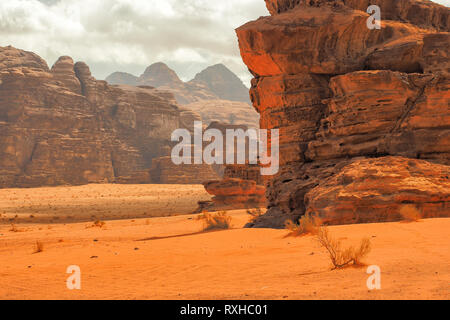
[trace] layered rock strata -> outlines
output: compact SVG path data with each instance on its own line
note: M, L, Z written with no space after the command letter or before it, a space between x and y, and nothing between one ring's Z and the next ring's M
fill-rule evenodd
M399 1L378 0L369 2L364 0L265 0L272 16L258 19L237 29L242 58L254 76L250 93L254 107L261 115L261 129L280 129L280 173L272 179L268 186L269 211L254 224L258 227L282 227L287 219L296 220L307 212L319 214L327 223L375 222L399 219L399 207L406 203L417 207L426 216L450 216L449 210L450 120L450 62L447 55L450 50L450 9L428 1L403 0ZM382 17L381 29L368 29L367 24L370 15L365 12L370 4L380 5Z
M92 77L88 66L80 61L76 63L69 57L61 57L50 70L45 61L35 54L10 47L1 47L0 52L0 187L32 187L58 185L74 185L90 183L152 183L149 172L153 159L168 155L172 144L170 140L171 134L175 129L186 127L193 130L193 122L200 119L194 112L178 108L173 94L147 87L111 86L104 81L98 81Z
M257 165L244 164L246 165L226 165L224 171L223 179L207 181L203 183L206 190L209 194L213 195L212 201L207 201L199 202L199 207L198 212L207 211L212 211L236 209L244 209L261 207L265 207L267 203L265 195L266 189L264 185L264 180L260 173L260 167Z

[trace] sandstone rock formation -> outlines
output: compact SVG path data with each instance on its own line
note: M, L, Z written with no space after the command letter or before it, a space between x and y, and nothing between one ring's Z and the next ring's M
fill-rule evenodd
M50 70L44 60L32 53L9 47L0 47L0 187L32 187L67 184L72 185L90 183L110 182L131 183L151 183L150 170L153 159L168 155L172 143L170 139L173 130L184 127L193 128L193 121L200 118L194 112L178 108L172 94L147 87L111 86L104 81L98 81L92 77L88 66L81 62L74 63L70 57L61 57ZM215 176L206 176L207 180Z
M415 204L418 210L423 213L424 217L438 217L450 212L450 166L434 164L427 161L397 157L382 157L380 158L355 160L324 182L306 194L305 201L308 205L308 210L325 218L325 222L337 222L342 224L361 223L375 221L392 221L401 219L400 210L405 204Z
M381 30L367 28L369 0L265 0L272 16L258 19L237 29L242 58L255 77L252 82L251 97L254 106L261 115L261 128L280 128L280 156L281 172L271 180L268 189L269 210L265 216L255 222L258 227L282 227L287 219L295 220L307 212L317 213L329 223L367 222L397 219L399 206L403 203L410 203L422 210L425 216L450 216L448 173L450 162L450 63L448 56L450 45L450 9L428 1L403 0L399 1L379 0L369 2L380 6L383 20Z
M240 79L223 64L217 64L209 67L197 74L194 79L189 82L189 84L200 85L204 85L213 93L222 100L250 103L248 89L244 85Z
M383 19L390 20L394 20L411 23L422 28L431 29L438 31L449 31L450 25L450 20L448 14L448 9L443 6L440 6L427 0L400 0L396 1L386 0L265 0L269 12L273 15L288 11L298 6L322 6L325 4L330 4L334 6L344 5L353 9L365 12L370 5L378 5L381 10Z
M205 125L209 125L214 122L226 123L232 125L243 125L249 128L259 128L259 114L247 103L243 102L224 100L203 100L195 102L182 106L185 108L191 110L200 115Z
M264 184L265 182L260 173L260 166L246 164L244 165L226 165L224 171L222 180L215 180L207 181L203 183L207 192L215 197L210 201L199 202L199 208L196 212L225 210L236 209L244 209L261 207L265 207L267 203L265 195L266 191Z
M207 192L213 196L213 206L214 210L223 210L258 207L265 206L266 202L265 197L265 186L257 185L256 181L231 178L221 180L204 182L204 185Z
M171 157L167 156L153 159L150 173L153 183L162 184L201 184L208 181L220 178L218 173L214 170L212 166L205 164L198 165L194 164L188 164L175 165L172 161Z
M266 181L261 175L261 171L259 165L255 165L249 164L249 149L250 141L246 137L245 160L246 164L220 165L213 165L212 167L223 180L214 179L203 183L207 192L214 196L212 201L200 202L198 212L207 211L212 211L261 207L265 206L267 203L265 195L265 186ZM224 149L220 151L223 156L227 154L228 137L226 133L228 129L246 131L248 128L244 125L232 125L216 122L212 122L205 130L211 129L218 130L223 134L224 140ZM236 139L234 139L234 143L235 163L238 163L238 153L236 147Z
M130 74L118 72L114 73L107 77L106 81L111 84L115 85L148 86L173 93L178 103L182 105L185 111L191 111L200 116L200 120L207 126L214 122L226 123L232 125L244 125L250 128L259 128L259 115L250 104L250 102L248 90L237 76L222 64L215 65L208 68L196 75L194 79L188 82L183 82L173 70L163 63L155 63L146 69L144 73L139 77L134 76Z
M148 67L143 74L139 77L127 73L117 72L112 74L106 78L107 82L114 85L124 84L137 86L141 85L150 86L161 89L171 91L175 96L179 104L187 104L200 101L209 100L224 100L240 102L250 104L248 90L239 78L224 65L220 64L210 67L197 74L195 78L187 82L183 82L178 76L175 71L171 69L164 63L158 62Z
M263 186L265 184L265 180L261 173L259 165L252 165L247 164L243 165L226 165L224 172L224 178L239 179L255 181L257 185Z

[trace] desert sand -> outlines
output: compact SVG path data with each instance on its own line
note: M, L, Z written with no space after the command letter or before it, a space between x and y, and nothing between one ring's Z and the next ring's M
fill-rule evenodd
M346 245L357 244L361 238L369 237L373 248L365 260L366 265L333 271L326 251L319 245L314 236L286 237L287 230L257 229L242 229L249 217L245 210L230 211L232 230L202 233L202 223L193 215L180 215L164 217L131 219L126 217L143 215L144 208L148 207L147 215L156 214L156 206L168 203L161 200L166 192L170 207L186 214L195 204L194 199L205 197L197 186L93 186L80 187L1 190L1 209L9 214L28 215L31 207L35 216L30 220L18 221L12 229L9 220L0 222L0 299L450 299L450 266L449 237L450 219L430 219L409 223L401 222L337 226L329 227L330 232ZM81 267L81 290L70 290L66 288L67 268L70 264ZM369 291L366 285L369 275L365 273L368 265L378 265L381 269L381 290ZM104 226L94 226L91 215L101 218L96 209L109 206L114 214L103 220ZM161 198L159 203L149 194L144 190L150 190ZM36 240L42 244L42 252L35 253ZM173 215L172 211L161 207L161 215ZM44 222L52 216L54 223ZM57 210L45 209L49 205ZM70 220L66 212L71 209Z
M77 186L19 189L0 189L0 223L48 223L83 222L95 220L114 219L126 219L168 216L180 214L190 214L198 208L198 201L210 200L211 196L207 193L202 185L128 185L106 184L92 184L94 185Z

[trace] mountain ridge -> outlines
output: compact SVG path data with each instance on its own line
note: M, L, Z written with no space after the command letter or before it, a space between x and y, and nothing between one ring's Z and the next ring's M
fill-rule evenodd
M166 64L162 62L158 62L151 65L139 76L124 72L115 72L106 77L105 81L112 85L150 86L161 89L168 90L174 93L178 103L183 105L206 100L223 100L243 102L251 104L248 91L249 90L240 79L231 70L221 63L211 66L201 71L192 79L186 82L182 81L174 70Z

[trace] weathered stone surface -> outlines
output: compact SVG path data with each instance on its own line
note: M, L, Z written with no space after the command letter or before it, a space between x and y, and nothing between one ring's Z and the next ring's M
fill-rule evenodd
M224 177L226 178L239 179L255 181L259 185L265 185L264 176L261 175L261 168L257 165L253 165L248 164L244 165L227 165L224 171Z
M61 85L67 88L72 92L78 94L82 94L81 84L75 73L73 58L66 56L59 58L56 63L52 66L51 72L53 76L56 80L61 82Z
M330 97L330 90L328 87L328 76L303 74L297 75L285 75L269 77L263 77L252 80L251 97L256 110L261 114L260 125L262 129L280 129L280 164L282 165L296 161L305 161L304 152L306 149L307 143L313 139L326 110L326 105L323 100Z
M431 217L450 216L450 167L431 163L426 161L397 157L383 157L375 159L356 160L343 168L338 173L311 190L305 195L306 211L319 216L323 218L325 223L336 224L342 224L361 223L377 221L395 221L401 219L400 210L405 204L412 204L423 214L424 218Z
M264 205L266 204L265 195L265 187L257 184L255 181L232 178L224 178L226 179L205 182L204 185L206 190L209 194L214 195L213 200L215 210L226 209L234 209L256 207Z
M450 148L448 138L450 134L449 127L450 121L449 90L450 80L437 75L407 74L389 71L361 71L331 78L330 85L334 97L328 100L328 116L324 118L315 140L310 142L305 155L308 160L338 159L344 157L391 154L424 159L435 158L438 153L442 163L447 163L450 156L448 152ZM434 137L433 143L429 143L428 138Z
M450 31L450 19L448 15L448 10L443 6L433 2L425 0L398 0L394 1L390 0L265 0L269 12L274 15L288 11L296 7L307 6L315 6L320 7L325 5L329 5L335 7L340 7L345 6L365 12L370 5L378 5L382 13L382 19L389 20L396 20L413 24L425 28L432 28L438 31Z
M223 180L217 180L207 181L203 183L207 192L214 196L211 202L199 202L199 207L198 212L207 211L213 211L235 209L243 209L266 206L267 203L265 194L266 192L264 177L261 176L259 165L244 164L246 165L226 165L223 174Z
M316 210L329 223L364 222L399 219L398 210L403 201L414 203L427 216L448 216L449 187L445 172L450 164L450 90L448 50L450 44L448 31L450 12L448 8L426 1L370 1L382 8L382 29L369 30L366 25L368 1L315 1L267 0L268 8L274 16L261 18L237 29L242 58L256 78L252 80L251 97L254 106L261 116L261 128L280 129L280 173L269 182L267 192L269 207L267 214L254 222L257 227L282 227L287 219L295 220L309 210ZM345 190L339 178L346 171L358 176L359 186L370 189L371 199L363 204L339 199L336 190ZM402 174L392 181L385 180L397 169ZM414 192L421 193L421 197L413 198ZM404 199L393 196L398 191ZM438 186L438 193L432 190L432 186ZM378 177L380 186L374 186ZM419 170L411 169L414 164Z
M168 184L201 184L209 180L219 179L218 173L214 171L212 166L205 164L198 165L194 164L189 164L175 165L172 161L171 157L154 158L150 172L153 183Z
M368 30L367 25L368 13L351 9L344 6L338 7L324 6L322 7L298 7L285 13L270 17L265 17L249 23L237 29L242 56L245 63L254 74L261 76L292 75L302 73L325 74L333 75L346 73L369 68L378 68L377 62L382 58L388 59L387 66L393 66L393 70L406 72L419 71L421 61L420 56L424 36L432 32L412 25L389 20L383 21L381 30Z
M107 182L134 183L151 183L149 172L153 159L168 155L172 142L170 141L171 133L176 129L186 127L193 128L193 121L199 118L195 113L180 109L171 93L146 87L110 86L104 81L98 81L92 76L88 66L81 62L74 63L70 57L61 57L50 70L45 62L35 54L9 47L0 48L0 187L30 187L67 184L72 185L78 184Z

